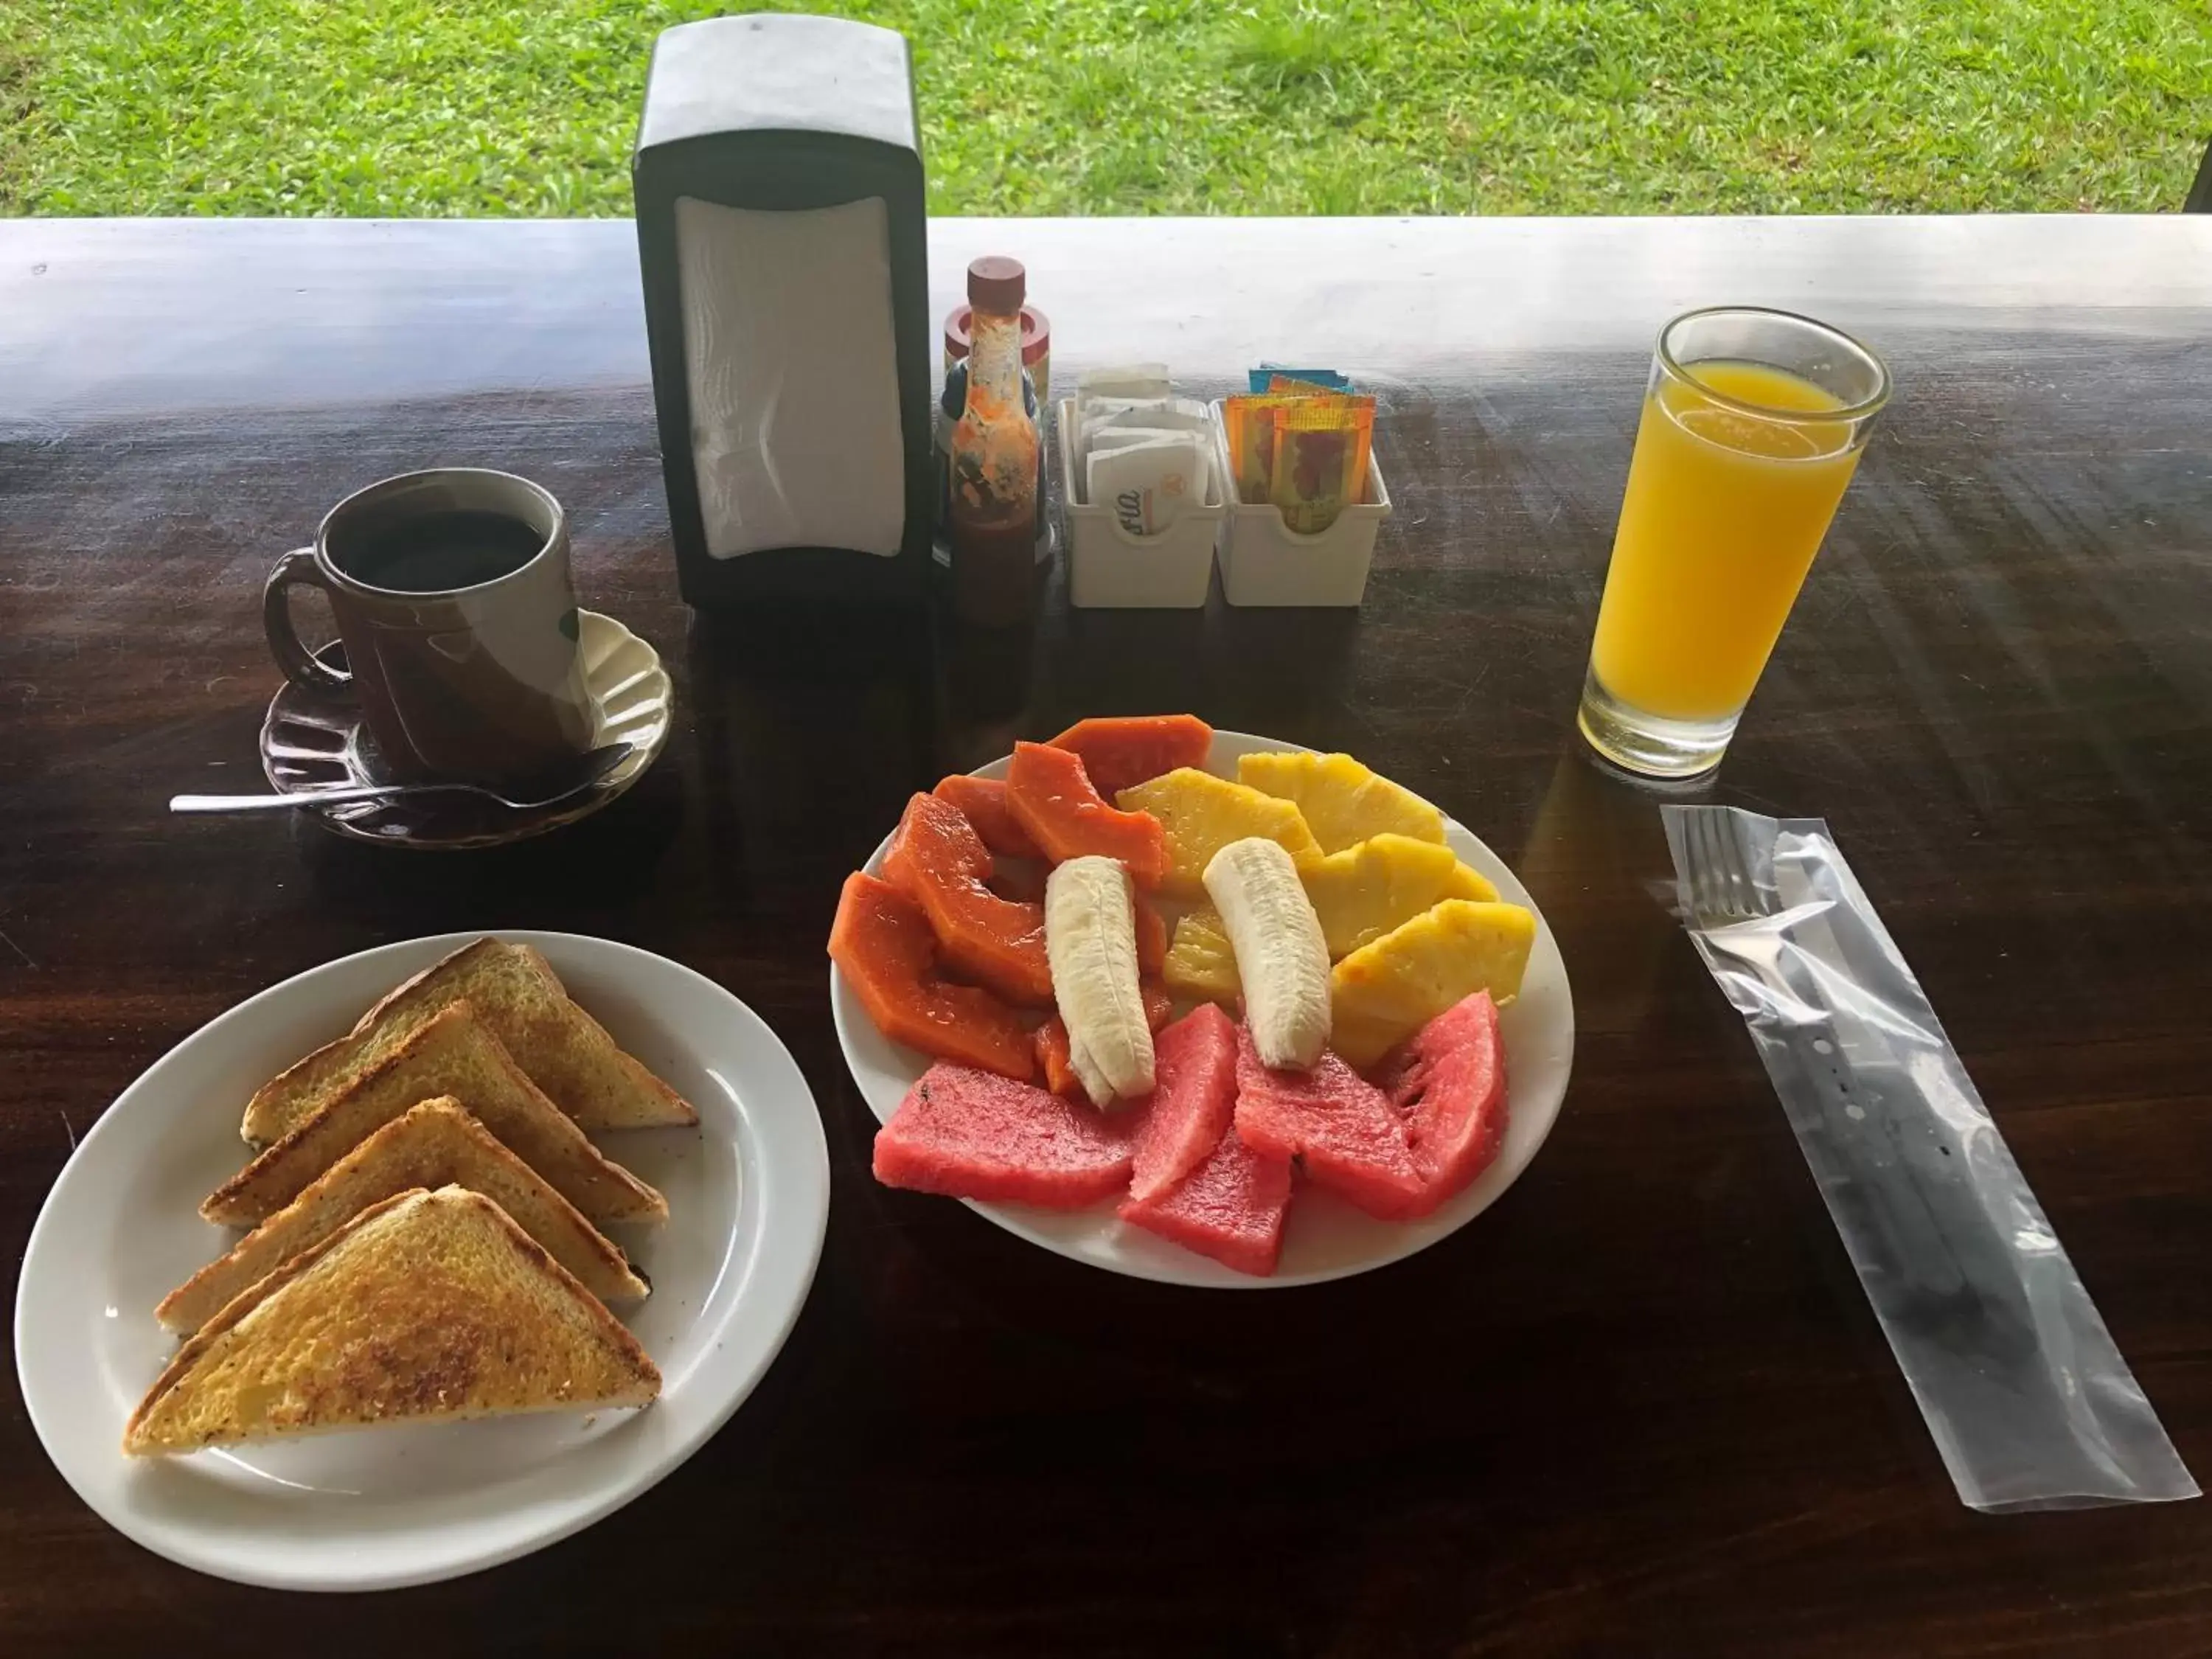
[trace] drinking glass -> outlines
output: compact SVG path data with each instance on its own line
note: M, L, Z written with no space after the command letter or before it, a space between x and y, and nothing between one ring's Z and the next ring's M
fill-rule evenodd
M1606 758L1642 775L1681 778L1709 769L1722 758L1890 391L1888 371L1877 355L1837 329L1802 316L1752 307L1693 310L1667 324L1657 341L1577 718L1584 737Z

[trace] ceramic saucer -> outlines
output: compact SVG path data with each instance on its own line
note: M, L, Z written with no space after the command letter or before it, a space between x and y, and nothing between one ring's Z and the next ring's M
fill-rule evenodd
M588 817L623 794L651 765L665 745L672 726L672 694L670 679L654 648L610 616L580 609L580 647L594 719L593 745L628 740L633 754L587 793L554 806L519 811L455 792L388 804L368 803L301 810L337 834L374 843L428 849L453 849L495 846L527 838ZM259 735L264 772L277 792L290 794L349 784L393 781L351 701L314 694L287 683L272 701ZM334 642L316 654L343 667L343 647Z

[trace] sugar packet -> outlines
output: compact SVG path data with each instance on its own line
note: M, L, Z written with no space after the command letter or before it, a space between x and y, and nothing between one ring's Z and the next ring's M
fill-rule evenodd
M1092 449L1085 459L1085 489L1091 504L1110 507L1120 527L1133 536L1155 536L1173 524L1185 507L1203 503L1207 497L1210 472L1207 438L1188 431L1158 430L1139 436L1126 432L1101 434L1121 441Z

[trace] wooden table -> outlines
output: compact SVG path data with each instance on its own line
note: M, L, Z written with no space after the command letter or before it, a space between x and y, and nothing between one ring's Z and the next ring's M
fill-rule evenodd
M272 981L376 942L446 929L534 926L618 936L703 969L760 1010L790 1044L820 1100L836 1173L828 1246L809 1308L766 1383L704 1452L617 1517L532 1559L451 1584L365 1598L278 1597L193 1576L107 1531L54 1474L9 1382L0 1427L0 1650L186 1653L249 1641L307 1653L651 1652L2141 1655L2212 1651L2212 1511L2201 1504L1989 1519L1956 1503L1741 1028L1650 887L1665 868L1653 793L1595 767L1571 724L1653 333L1673 311L1723 298L1808 308L1880 345L1901 387L1711 799L1828 818L1942 1015L2182 1455L2212 1474L2212 1064L2205 964L2212 957L2212 220L1994 220L937 223L932 256L940 313L973 252L1020 253L1055 327L1055 372L1143 354L1210 392L1262 356L1339 364L1381 393L1380 458L1397 503L1360 613L1070 613L1055 592L1030 650L994 655L921 629L701 629L675 598L627 224L8 223L0 234L0 1239L13 1261L70 1147L135 1074L200 1024ZM1577 1077L1555 1134L1509 1197L1444 1246L1374 1277L1288 1295L1208 1296L1115 1279L1035 1251L952 1204L878 1188L866 1173L871 1130L830 1032L822 945L838 884L916 787L1086 713L1190 708L1224 725L1354 751L1469 823L1521 871L1555 927L1578 995ZM289 822L177 821L161 809L173 789L255 784L254 732L276 680L255 617L262 575L338 495L386 472L455 461L507 466L548 483L574 514L582 590L667 653L682 703L669 751L635 793L587 826L498 854L398 857Z

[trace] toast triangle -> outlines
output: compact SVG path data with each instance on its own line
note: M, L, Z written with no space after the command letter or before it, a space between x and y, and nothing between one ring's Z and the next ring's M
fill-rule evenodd
M605 1303L630 1302L645 1297L650 1290L618 1249L540 1176L502 1145L450 1096L422 1102L375 1131L221 1257L205 1267L165 1297L155 1311L165 1328L186 1335L198 1329L240 1293L300 1253L322 1242L368 1207L406 1189L459 1185L489 1197L589 1291Z
M580 1129L533 1085L465 1000L441 1010L379 1063L361 1074L202 1202L201 1214L210 1222L254 1226L299 1197L307 1187L371 1133L422 1100L448 1095L594 1224L665 1221L668 1210L661 1194L599 1152Z
M451 1185L435 1191L416 1188L381 1201L230 1302L180 1349L126 1423L123 1449L135 1456L188 1452L204 1447L370 1426L583 1407L643 1405L659 1395L661 1377L633 1335L489 1199Z
M246 1108L240 1134L257 1146L279 1140L356 1078L400 1046L426 1022L454 1000L468 1000L487 1028L507 1046L532 1080L582 1128L598 1130L695 1124L697 1113L675 1091L618 1046L604 1029L570 998L549 963L534 949L487 937L464 946L389 992L365 1013L349 1034L315 1050L258 1089Z

